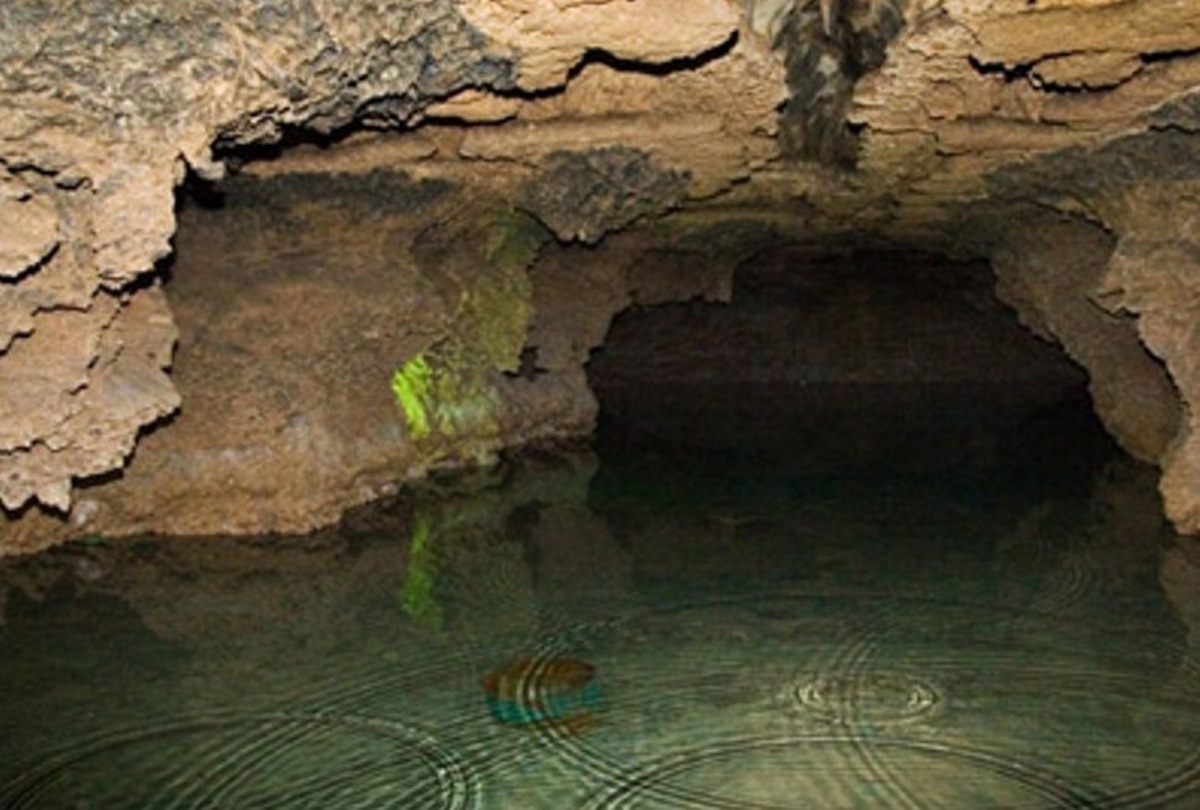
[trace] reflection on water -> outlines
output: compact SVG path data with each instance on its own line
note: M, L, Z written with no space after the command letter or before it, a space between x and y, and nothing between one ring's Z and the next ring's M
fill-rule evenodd
M1200 806L1200 552L1164 530L1151 471L1116 458L1062 487L1038 465L855 475L718 456L648 452L608 455L599 470L589 452L537 453L364 510L336 530L294 539L146 539L75 546L0 568L0 728L0 806L19 808L728 808L1184 808Z

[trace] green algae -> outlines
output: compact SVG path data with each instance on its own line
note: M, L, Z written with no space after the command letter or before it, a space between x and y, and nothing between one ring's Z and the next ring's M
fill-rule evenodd
M431 252L447 263L442 274L458 281L458 300L445 338L404 363L392 376L391 387L406 420L410 437L422 446L427 459L453 452L481 457L490 449L501 432L499 417L504 402L495 382L497 373L517 371L534 311L528 269L551 236L534 218L511 208L479 218L465 231L446 235L440 250ZM471 244L472 233L476 249L446 250L453 243ZM449 264L449 257L465 257L470 265L464 268Z

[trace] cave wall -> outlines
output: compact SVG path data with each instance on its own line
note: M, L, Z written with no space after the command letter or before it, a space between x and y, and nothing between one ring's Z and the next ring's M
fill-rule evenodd
M19 3L0 8L0 172L3 269L0 410L6 415L1 446L0 499L9 517L27 515L37 524L43 507L61 515L72 508L72 482L120 470L142 429L180 406L179 393L165 373L175 336L172 318L151 278L157 263L169 254L176 225L174 189L188 171L214 178L223 170L209 152L217 140L270 141L287 125L303 121L322 130L343 126L378 101L376 115L402 115L416 109L420 98L474 83L510 84L511 66L501 57L481 50L482 40L449 3L375 5L375 16L355 17L325 3L149 3L134 5Z
M7 518L42 526L44 512L88 522L73 502L73 484L120 471L143 430L180 407L179 393L167 374L174 324L151 280L159 262L169 255L176 225L174 189L187 174L217 180L226 167L220 158L241 147L269 147L298 130L336 138L350 129L412 127L426 118L475 121L512 117L498 91L530 107L525 122L501 132L450 127L440 147L426 138L405 138L399 154L512 161L538 178L522 196L562 237L591 240L666 203L682 191L680 171L698 149L711 151L714 171L692 173L696 193L711 193L771 151L771 110L783 91L773 82L738 80L775 62L749 59L734 41L742 20L736 8L718 0L698 4L681 20L670 3L646 3L628 11L590 4L461 3L379 3L351 12L322 2L143 4L134 9L93 3L64 11L53 4L21 3L0 8L2 221L0 322L5 328L0 366L5 424L0 447L0 496ZM766 101L755 109L733 109L725 118L678 118L659 133L640 125L622 105L635 99L657 113L673 95L694 103L686 85L754 84ZM707 77L682 69L683 89L616 64L588 65L592 52L650 65L690 59L720 46L728 57ZM584 204L591 222L572 215L582 207L568 192L570 183L628 181L634 173L666 197L626 196ZM580 70L564 127L542 125L564 113L561 94L543 99L536 91L564 84L571 69ZM651 170L635 134L672 147L674 158ZM366 144L365 151L348 148L352 160L393 161L392 144ZM590 154L597 123L607 118L609 149ZM529 40L529 58L519 59L512 43Z
M1097 411L1109 432L1129 454L1142 461L1155 464L1166 451L1180 427L1180 409L1167 372L1142 345L1133 322L1094 303L1106 265L1115 247L1111 236L1093 224L1065 218L1057 223L1041 223L1020 238L1008 238L993 256L999 297L1011 304L1031 330L1057 342L1067 354L1089 372L1089 392Z
M181 200L179 233L165 291L179 336L170 376L185 404L165 426L144 436L118 480L77 487L75 513L90 533L149 531L185 534L303 532L335 522L347 507L394 493L399 485L440 469L490 463L504 447L577 438L593 429L597 406L583 370L590 350L604 340L611 316L634 302L727 296L733 255L705 253L710 269L660 262L663 241L642 235L618 235L595 247L561 245L531 216L514 211L507 199L439 179L414 180L400 171L245 176L198 189Z
M1084 0L968 2L961 0L432 0L419 4L383 1L350 9L321 0L59 5L31 0L0 7L0 482L5 521L0 551L29 550L80 532L167 528L169 507L139 482L138 465L160 468L213 511L204 531L298 528L330 521L344 505L454 456L485 457L500 445L580 430L591 405L574 362L597 338L613 307L657 286L655 295L720 294L720 273L686 277L709 243L751 252L756 240L890 240L995 259L1005 294L1032 328L1059 341L1090 373L1098 413L1130 453L1162 465L1167 513L1183 531L1200 531L1200 445L1192 426L1194 199L1195 134L1200 122L1200 21L1186 4ZM542 339L535 357L513 327L475 363L471 386L495 376L536 420L474 425L470 446L435 452L414 447L412 418L385 391L371 406L379 421L378 446L357 445L328 425L276 425L306 482L324 482L330 453L344 472L329 496L286 507L205 477L229 465L150 451L221 408L184 388L183 352L195 349L181 313L161 285L177 228L176 189L188 177L217 182L230 166L261 181L289 176L400 173L411 183L442 181L537 220L537 260L486 272L518 287L531 278L528 329L547 329L584 305L538 301L539 291L571 287L572 256L624 255L620 283L583 273L603 301L583 319L575 342ZM249 381L227 409L248 425L261 400L338 383L336 398L358 389L356 371L376 378L421 356L432 333L469 326L411 290L383 289L352 260L340 263L344 284L295 278L272 283L273 304L191 315L261 332L278 313L346 288L334 326L315 330L302 354L319 357L323 345L346 346L330 373L301 382ZM398 267L485 268L496 208L477 206L436 244L481 240L461 257L428 255ZM375 338L347 339L352 303L364 306L364 320L413 323ZM213 504L228 498L256 504L261 520ZM340 204L316 182L311 206ZM182 235L175 284L186 286ZM386 249L355 243L347 255ZM178 334L181 364L169 371ZM345 483L356 464L363 483Z

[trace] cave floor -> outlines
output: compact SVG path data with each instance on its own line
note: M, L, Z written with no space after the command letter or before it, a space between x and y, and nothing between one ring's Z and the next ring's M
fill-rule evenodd
M918 470L826 471L697 448L600 446L600 465L524 461L444 501L375 506L337 529L303 537L101 540L6 563L0 570L0 597L8 594L0 647L0 807L784 808L1195 807L1200 801L1199 553L1165 530L1154 502L1154 473L1119 457L1091 458L1065 479L1061 445L1044 461ZM583 481L579 489L544 483L565 470Z

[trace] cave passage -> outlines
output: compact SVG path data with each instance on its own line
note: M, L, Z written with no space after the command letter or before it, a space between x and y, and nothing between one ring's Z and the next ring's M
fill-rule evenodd
M696 301L630 309L619 315L589 365L589 380L601 404L598 435L600 448L640 448L786 467L796 472L858 475L987 470L1009 479L1040 469L1047 476L1084 478L1116 450L1090 409L1086 374L1056 348L1027 331L993 294L994 277L986 263L957 261L915 250L834 251L795 247L768 251L737 268L729 303Z
M632 308L616 317L603 346L594 352L587 371L601 406L595 443L602 464L591 488L592 502L634 546L659 559L645 526L665 507L691 526L688 555L727 562L714 570L789 581L812 576L804 538L818 531L830 545L842 543L870 557L877 541L892 550L871 565L905 567L890 554L952 558L970 548L983 555L1034 506L1060 498L1085 504L1108 465L1130 463L1106 434L1091 409L1085 374L1056 347L1032 335L993 294L994 274L986 263L956 261L919 251L786 248L768 250L736 268L729 302L694 301Z

